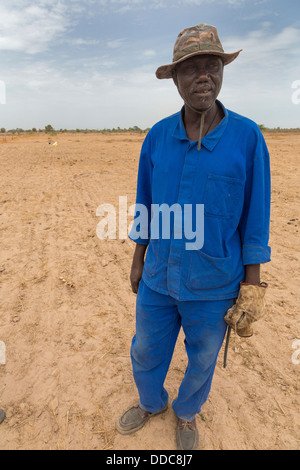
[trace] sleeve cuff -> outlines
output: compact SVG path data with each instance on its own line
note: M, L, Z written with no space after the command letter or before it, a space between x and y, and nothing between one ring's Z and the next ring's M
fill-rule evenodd
M242 254L243 259L243 263L244 265L255 264L263 264L271 261L271 248L268 246L259 246L247 245L243 245Z
M136 238L134 237L130 234L129 234L128 238L135 242L135 243L140 244L147 246L149 244L149 240L147 239Z

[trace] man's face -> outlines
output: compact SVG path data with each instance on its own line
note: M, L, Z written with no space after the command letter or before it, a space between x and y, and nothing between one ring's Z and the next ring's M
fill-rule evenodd
M223 62L221 58L213 55L203 55L201 56L196 56L186 60L176 66L173 76L174 82L178 89L178 91L187 106L188 106L193 110L200 112L206 111L215 101L221 89L223 77Z

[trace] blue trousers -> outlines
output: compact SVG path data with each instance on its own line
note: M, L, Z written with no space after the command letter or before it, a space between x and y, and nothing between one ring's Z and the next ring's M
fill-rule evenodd
M169 296L158 293L148 288L142 279L138 291L136 303L136 333L132 341L131 350L131 356L134 378L139 394L140 400L139 405L143 409L154 413L161 410L168 403L168 393L164 387L165 380L170 364L180 329L182 326L185 336L185 343L188 359L188 363L185 374L179 389L177 398L173 402L172 406L175 413L179 418L192 421L208 398L215 369L217 358L225 336L227 327L224 317L228 309L232 307L234 300L202 301L188 301L180 302Z

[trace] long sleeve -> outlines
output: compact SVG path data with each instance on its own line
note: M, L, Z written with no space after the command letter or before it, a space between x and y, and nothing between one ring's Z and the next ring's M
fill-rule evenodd
M150 234L151 211L152 197L152 177L153 167L151 159L151 139L149 134L148 134L143 144L140 155L138 175L135 211L134 220L129 236L129 238L137 243L147 245L149 244Z
M259 130L255 149L247 171L247 175L245 187L245 194L244 205L239 227L242 245L243 265L266 263L271 260L271 250L268 245L269 239L270 215L271 183L269 153L264 139Z

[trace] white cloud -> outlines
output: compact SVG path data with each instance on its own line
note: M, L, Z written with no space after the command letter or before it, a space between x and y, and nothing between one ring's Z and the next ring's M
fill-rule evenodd
M143 54L144 56L149 57L154 57L156 55L156 51L155 51L152 49L148 49L144 51Z
M78 0L1 0L0 11L0 50L17 51L29 54L36 54L49 50L55 42L65 37L78 23L83 17L90 17L100 12L106 12L122 13L129 11L152 9L160 9L169 7L176 8L192 5L199 5L210 2L218 3L222 0L147 0L87 0L83 1ZM65 40L70 45L80 46L96 45L95 40L87 38L80 37ZM108 47L117 48L122 45L123 39L116 39L108 41ZM246 0L223 0L227 4L237 4Z
M13 7L15 4L13 0L8 7L8 2L4 1L0 7L0 50L22 51L29 54L33 54L41 52L48 48L56 38L65 32L69 24L69 22L65 14L66 10L64 5L59 2L54 2L48 6L46 1L41 1L39 6L33 3L35 2L20 1L18 7Z
M290 26L283 29L275 33L269 29L269 23L263 23L260 29L255 30L246 35L240 37L236 36L228 37L223 44L224 49L229 52L241 49L243 50L238 59L242 64L247 66L247 75L251 70L251 75L275 74L274 73L278 67L281 71L281 77L288 74L292 71L299 70L299 58L298 45L300 42L300 29ZM273 76L274 80L278 80L279 77Z
M68 44L75 46L86 46L93 45L97 45L101 42L98 40L92 39L75 38L67 40Z
M117 39L113 40L107 42L107 46L112 49L116 49L122 46L125 40L126 39L119 38L121 39Z
M172 0L82 0L0 0L0 50L21 51L16 61L14 54L1 54L3 58L0 79L6 82L7 96L5 127L43 127L44 120L50 122L56 127L128 127L132 125L147 127L159 119L178 110L182 104L176 89L171 81L158 81L154 74L157 66L165 62L166 42L148 32L139 42L125 24L119 38L114 29L106 28L104 33L88 28L89 20L103 10L108 20L115 20L116 14L145 8L162 9ZM300 78L298 45L300 41L300 29L294 26L288 26L275 31L270 21L265 21L253 31L240 35L233 35L222 39L225 50L230 52L243 48L242 52L237 60L226 67L221 98L226 106L269 126L297 125L300 106L291 104L292 83ZM199 5L209 0L174 0L172 4L173 12L178 6ZM223 0L236 7L239 0ZM143 16L139 10L137 17L132 15L134 19ZM215 5L222 0L210 0ZM170 56L173 43L167 49Z
M243 49L239 57L233 63L226 66L224 76L224 83L222 91L222 97L229 107L270 127L299 127L299 107L291 104L291 85L293 81L300 77L299 58L297 46L300 42L300 29L290 26L274 33L270 28L270 24L263 23L260 28L255 30L244 36L234 36L227 38L223 45L226 52L232 52L239 49Z

